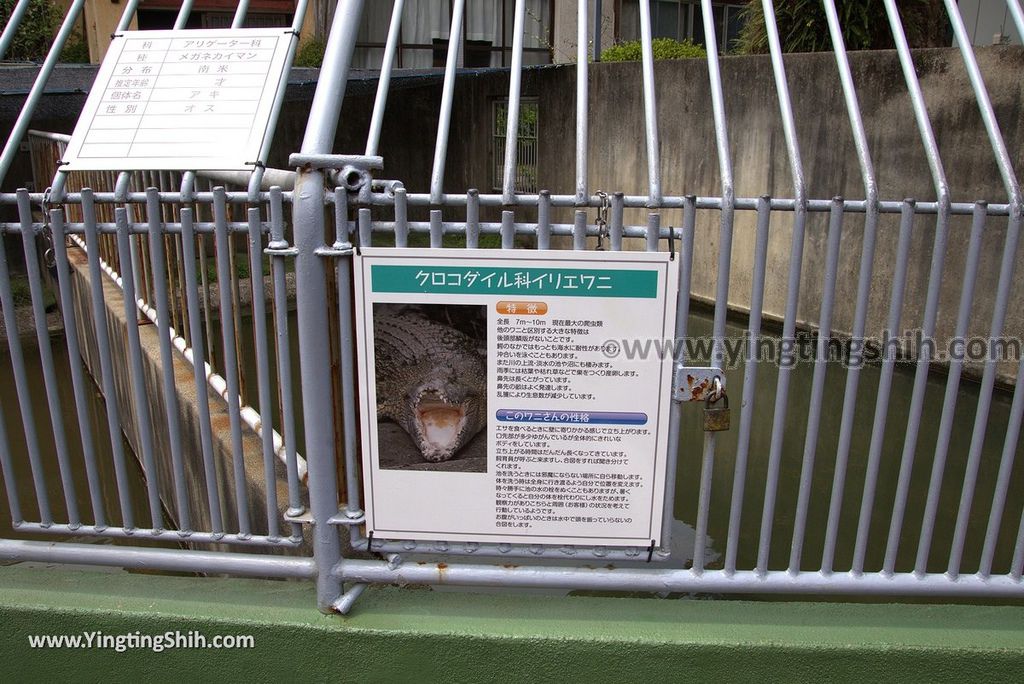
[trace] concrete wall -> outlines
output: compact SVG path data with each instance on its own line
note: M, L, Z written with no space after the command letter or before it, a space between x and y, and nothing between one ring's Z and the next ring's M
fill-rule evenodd
M1006 194L958 51L950 48L915 51L915 61L954 201L1006 202ZM850 58L882 199L934 201L936 196L896 54L890 51L852 53ZM832 54L791 54L785 59L810 198L864 198L864 189ZM794 193L769 57L724 57L722 73L737 196L793 197ZM719 196L721 192L706 64L702 59L656 63L662 183L665 195ZM593 64L590 69L589 177L591 190L646 195L647 175L640 63ZM411 192L428 191L441 84L437 75L395 79L381 144L386 178L400 178ZM467 72L458 78L445 185L446 192L491 191L493 158L490 106L507 95L508 72ZM574 192L575 68L567 65L527 70L523 78L523 95L539 99L539 185L557 194ZM1024 127L1022 123L1024 48L979 48L978 59L1016 168L1024 168ZM850 214L844 222L834 326L839 333L852 330L864 216ZM920 328L927 289L935 219L923 215L915 221L903 321L904 329ZM813 214L808 222L798 318L806 322L817 321L823 282L828 214ZM1007 223L1006 218L991 218L985 231L982 262L971 319L971 334L987 334ZM971 217L955 217L950 224L938 326L940 337L953 332L959 299ZM793 215L780 213L773 215L764 308L765 316L779 318L784 312ZM868 334L879 335L886 317L895 258L898 215L887 215L881 220L870 306ZM753 212L737 213L730 282L730 304L737 310L749 309L755 224ZM701 210L695 240L693 296L713 299L716 285L719 213ZM352 82L335 149L347 152L361 150L372 104L373 82ZM1019 336L1024 332L1024 292L1013 293L1006 331ZM278 143L295 138L302 128L302 116L288 117ZM663 224L680 225L681 211L663 211ZM645 211L630 210L627 223L645 224ZM530 221L534 211L525 208L516 215ZM570 223L570 212L560 211L556 218ZM1008 364L1001 369L1007 378L1016 370ZM445 215L457 219L461 211L451 208ZM483 212L493 220L497 211Z

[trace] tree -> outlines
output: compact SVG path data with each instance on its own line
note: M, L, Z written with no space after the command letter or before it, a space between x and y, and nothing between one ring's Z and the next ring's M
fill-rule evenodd
M833 49L825 11L821 0L786 0L775 4L775 13L783 52L804 52L829 51ZM837 0L836 7L846 47L850 50L877 49L893 49L895 44L882 0ZM951 29L941 0L899 0L898 5L905 33L911 47L938 47L951 45ZM744 25L735 44L735 51L742 54L768 53L769 49L767 33L761 0L751 0L743 11Z
M20 24L10 47L3 59L13 61L38 61L44 59L50 48L62 16L61 11L48 0L32 0ZM18 0L0 0L0 25L6 26Z

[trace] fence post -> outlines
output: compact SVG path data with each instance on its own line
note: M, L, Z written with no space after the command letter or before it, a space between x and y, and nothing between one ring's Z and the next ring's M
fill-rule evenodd
M342 557L338 529L327 521L338 512L338 495L331 377L324 369L330 367L330 348L324 259L316 251L325 245L324 178L322 170L305 167L298 170L293 196L294 243L297 249L296 271L297 322L300 350L300 373L303 407L310 506L313 523L313 546L318 576L317 583L318 607L325 613L333 612L342 592L341 582L333 577L332 571ZM332 151L350 66L352 53L363 7L363 0L339 0L336 10L302 145L303 154L326 154Z

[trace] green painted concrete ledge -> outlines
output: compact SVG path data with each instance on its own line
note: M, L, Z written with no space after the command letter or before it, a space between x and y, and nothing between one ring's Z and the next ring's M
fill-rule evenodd
M600 682L697 680L706 681L1019 681L1024 674L1024 608L945 605L873 605L497 595L390 588L367 589L350 617L320 615L311 583L213 578L200 579L10 565L0 569L0 668L6 681L219 681L581 681ZM256 640L253 650L128 650L44 650L28 648L28 634L72 634L96 630L111 634L198 630L209 637L216 634L252 634Z

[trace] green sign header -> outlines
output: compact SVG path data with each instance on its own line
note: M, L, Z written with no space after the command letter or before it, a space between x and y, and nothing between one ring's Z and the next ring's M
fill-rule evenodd
M373 264L371 268L371 291L378 293L405 293L558 296L631 298L656 298L658 275L656 270L624 270L573 268L554 268L427 265L415 266Z

